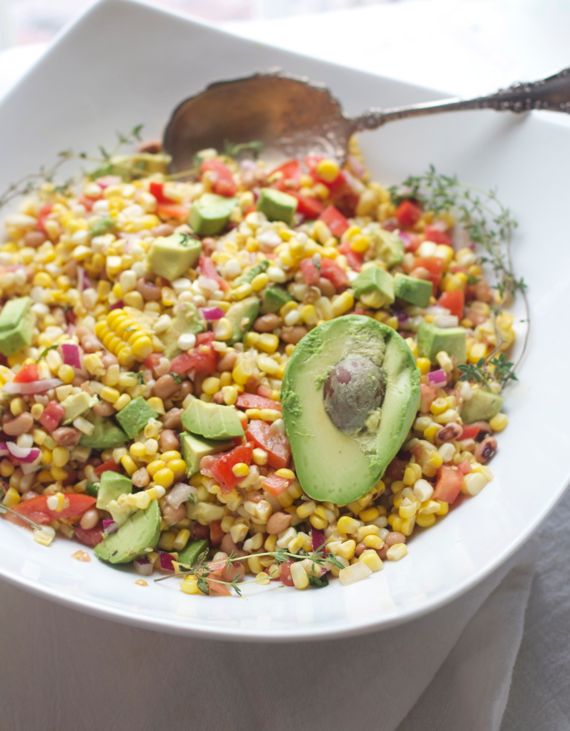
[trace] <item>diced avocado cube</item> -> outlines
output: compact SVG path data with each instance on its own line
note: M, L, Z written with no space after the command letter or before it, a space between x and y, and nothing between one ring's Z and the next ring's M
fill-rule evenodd
M465 423L472 423L478 421L487 421L491 419L500 412L503 404L503 398L499 395L480 388L473 391L471 398L463 402L460 412L461 417Z
M132 492L132 481L127 477L117 472L108 470L102 473L99 488L97 494L96 508L106 510L110 502L117 499L121 494L127 494Z
M257 204L257 210L265 214L269 221L282 221L289 225L293 222L293 218L297 207L297 200L292 196L283 192L269 188L262 188L259 197Z
M100 450L111 449L121 446L127 442L128 438L124 431L110 419L105 419L97 416L92 422L95 428L91 434L83 434L79 443L82 446Z
M32 339L35 321L35 316L31 310L32 300L28 297L22 297L9 300L4 306L0 314L0 353L6 356L10 356L30 344Z
M132 439L142 430L149 420L155 418L158 414L154 409L149 406L143 397L137 397L129 402L127 405L116 414L116 418L125 433Z
M195 435L184 432L179 435L181 446L182 456L187 465L187 469L186 473L188 477L191 477L199 471L200 465L200 461L202 457L231 449L231 443L223 441L209 441L196 437Z
M397 273L394 279L394 291L396 298L420 307L426 307L429 303L432 292L432 282L420 279L403 274Z
M178 555L178 562L190 567L197 563L207 556L209 546L207 540L197 540L189 543Z
M32 302L30 297L21 297L17 298L11 299L2 307L0 314L0 332L14 328L27 313L30 309Z
M145 554L148 549L156 548L160 534L160 512L157 501L153 500L146 510L139 510L126 520L117 531L109 535L95 547L95 553L99 559L113 564L128 563L140 556Z
M455 360L456 364L464 364L466 361L466 334L465 330L459 327L443 328L438 327L430 323L422 322L418 329L417 340L419 355L429 358L432 362L436 360L437 353L444 351Z
M244 284L251 283L256 276L262 273L266 272L269 267L270 262L267 260L263 260L257 264L250 269L244 274L235 280L236 284Z
M176 233L169 236L156 238L151 245L147 260L149 271L170 281L178 279L188 272L190 268L194 267L199 258L202 246L199 240L186 234Z
M374 222L369 224L363 229L363 233L371 238L373 242L376 255L379 258L390 268L402 262L404 255L404 248L403 243L398 234L384 229L377 223Z
M233 406L225 406L206 402L196 398L192 398L189 405L182 414L182 423L185 429L193 434L201 436L207 439L220 440L230 439L243 436L244 432L239 413Z
M193 203L189 216L189 223L195 233L202 236L215 235L221 233L225 228L229 220L231 213L237 202L235 198L229 198L222 196L206 193Z
M353 283L353 287L355 295L365 306L373 308L380 308L394 301L394 289L392 276L386 271L375 266L371 266L361 271Z
M250 297L231 305L226 314L226 318L230 321L233 330L233 334L230 340L231 345L242 340L246 332L250 330L259 312L260 305L257 297Z
M164 352L166 357L171 358L179 352L178 341L180 335L188 333L196 334L205 330L206 325L203 317L197 307L191 302L179 302L177 305L177 312L170 326L165 332L160 334L160 339L164 345Z
M263 294L261 311L265 314L278 312L284 304L285 304L293 299L286 290L278 286L269 286Z
M91 408L97 399L91 396L82 390L81 392L69 396L62 401L61 404L65 411L63 421L64 424L70 423L76 418L84 413Z

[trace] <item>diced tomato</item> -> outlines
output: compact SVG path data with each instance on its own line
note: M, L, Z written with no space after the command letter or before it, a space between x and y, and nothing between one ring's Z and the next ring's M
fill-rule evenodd
M277 401L254 394L248 393L243 393L238 396L237 403L237 407L241 409L272 409L281 411L281 403Z
M212 343L215 339L215 334L210 331L206 332L198 333L196 337L196 342L197 346L208 345Z
M46 204L39 209L38 215L38 219L37 228L41 231L47 236L48 234L45 227L45 223L53 208L53 204Z
M254 444L268 452L268 464L275 469L285 468L288 464L290 459L290 449L288 441L286 437L282 432L272 428L269 423L259 420L251 420L248 425L247 430L247 438L254 442Z
M263 477L262 486L269 494L276 497L281 494L286 490L287 490L290 484L290 480L274 475Z
M349 282L347 274L338 264L330 259L321 259L320 276L330 281L338 292L348 287Z
M151 353L144 359L143 363L144 367L148 369L153 371L159 364L162 357L163 357L161 353Z
M436 397L436 388L429 384L425 383L421 383L420 386L421 399L420 404L420 411L425 414L430 408L431 404Z
M279 578L282 583L286 586L294 586L291 574L291 569L292 561L286 561L280 564L280 569Z
M457 466L458 470L464 475L470 473L471 471L471 466L469 462L465 461L460 463Z
M458 440L476 439L481 431L481 427L476 424L468 424L464 425L461 433Z
M37 364L33 363L34 364L28 364L21 367L16 374L14 378L14 383L28 383L33 382L39 380L39 369Z
M293 182L297 183L302 173L300 161L295 159L287 161L276 168L269 173L268 178L270 179L279 174L281 174L279 180Z
M224 492L228 492L235 488L238 483L242 478L234 476L232 469L235 465L242 462L246 464L251 464L253 450L250 445L246 444L237 447L230 451L219 456L214 457L207 463L207 471L210 475L220 486Z
M156 212L160 219L173 219L177 221L184 222L188 219L189 211L187 207L177 203L158 203Z
M50 433L54 431L60 424L63 419L65 412L64 408L58 403L51 401L44 409L39 419L42 426Z
M320 270L320 263L318 267L313 258L302 259L300 265L300 269L304 280L307 285L312 286L317 285L321 275Z
M339 252L343 254L346 258L349 265L352 269L359 272L362 267L364 262L364 258L362 254L353 251L350 246L349 242L345 242L338 248Z
M220 583L220 581L215 578L206 577L206 582L208 586L208 592L210 596L230 596L231 594L230 587L224 583Z
M411 228L417 223L421 216L421 207L416 203L410 200L403 200L398 206L396 210L396 216L399 226L403 228Z
M433 499L440 500L453 504L459 495L463 484L463 474L455 467L443 465L440 469L439 475L433 495Z
M455 290L453 291L444 292L440 297L438 301L439 305L447 309L454 315L461 319L463 316L465 299L463 290Z
M427 226L424 232L425 240L430 241L437 244L442 244L451 246L452 242L450 235L446 232L439 229L433 226Z
M228 166L220 159L216 158L205 160L200 167L200 172L202 175L207 172L213 173L215 177L213 184L213 191L218 195L229 197L233 196L237 191L237 186L232 173Z
M48 508L48 496L40 496L22 502L13 508L16 512L29 518L40 524L47 524L54 520L73 518L80 516L95 505L96 499L90 496L81 494L67 494L66 499L68 504L60 511L53 511Z
M319 199L312 197L302 195L293 191L288 192L297 199L297 212L308 219L315 219L319 217L324 208L324 204Z
M404 242L404 248L406 252L415 253L419 247L422 242L421 237L416 234L405 232L402 235L402 239Z
M198 267L201 275L209 279L211 279L217 282L221 289L226 290L229 288L229 284L222 278L218 272L212 259L206 256L202 255L199 260Z
M103 533L101 529L95 528L87 530L83 529L79 526L76 526L74 533L74 537L81 543L90 547L94 547L100 543L103 539Z
M324 209L319 218L324 222L335 237L340 238L345 231L349 228L349 223L346 217L334 206L330 205Z
M81 205L86 209L89 213L92 209L96 199L86 196L81 196L78 200Z
M182 353L174 358L170 364L170 372L181 375L189 373L193 376L206 376L210 375L216 370L217 364L217 353L211 346L201 345L194 348L190 353Z
M210 542L212 546L219 546L221 542L224 535L221 528L221 521L217 520L213 521L209 524L209 532Z
M445 265L442 259L435 257L426 257L422 258L420 257L415 260L414 267L422 267L428 271L430 280L435 287L439 287L442 278Z
M121 470L120 466L112 459L104 462L98 466L94 470L97 475L101 475L103 472L107 471L120 472Z
M164 183L156 181L151 181L149 185L149 192L154 196L156 200L159 205L166 204L176 204L177 202L167 196L164 191Z

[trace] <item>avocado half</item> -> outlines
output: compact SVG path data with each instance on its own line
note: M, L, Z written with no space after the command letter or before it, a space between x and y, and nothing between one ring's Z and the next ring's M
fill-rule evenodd
M286 368L281 395L284 421L294 460L297 477L305 493L316 500L342 505L352 502L370 491L382 476L404 442L419 408L420 396L420 375L409 347L397 332L371 318L355 315L348 315L327 322L312 330L299 342Z

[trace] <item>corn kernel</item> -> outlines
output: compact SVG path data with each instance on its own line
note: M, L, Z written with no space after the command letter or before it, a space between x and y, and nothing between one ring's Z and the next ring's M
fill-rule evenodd
M176 536L175 532L170 531L166 531L161 534L159 541L159 548L166 552L170 552L174 550L174 543Z
M405 469L403 478L403 482L405 486L412 486L421 476L421 468L419 464L415 463L409 463Z
M342 516L338 521L337 526L337 530L340 535L348 535L355 534L361 525L360 521L354 519L349 516Z
M168 462L168 467L173 473L176 479L182 478L186 473L187 466L184 460L180 458L181 459L174 459Z
M416 520L417 525L423 528L428 528L434 525L436 521L436 516L432 513L425 515L418 515Z
M386 556L388 560L393 561L398 561L405 557L408 553L408 549L405 543L396 543L389 547L386 552Z
M120 395L119 391L117 389L110 387L106 386L101 389L100 394L99 394L101 398L109 403L113 404L119 399Z
M173 542L173 550L180 551L184 549L188 542L190 538L190 531L186 528L182 528L184 529L179 530Z
M159 485L165 488L169 488L173 484L174 480L174 473L170 468L166 467L155 472L152 476L154 482Z
M2 501L2 504L8 507L14 507L19 503L21 499L20 495L17 490L13 487L9 487Z
M338 317L347 313L354 307L354 296L352 290L347 290L340 294L333 300L332 307L333 316Z
M384 541L379 536L375 535L368 535L363 537L362 541L367 548L379 550L384 546Z
M10 411L13 416L19 416L25 411L26 405L22 397L16 397L11 400L10 405Z
M359 557L359 561L367 566L372 572L376 572L382 570L383 566L383 563L378 554L375 550L365 550Z
M180 587L182 592L191 595L201 595L202 593L198 585L198 578L194 575L191 574L186 576L181 583Z
M137 466L133 459L129 455L125 455L120 459L121 464L129 476L132 476L137 469Z
M66 364L62 364L58 369L57 374L59 379L63 381L64 384L70 384L74 379L75 375L75 371L73 367Z
M68 463L70 458L70 454L68 449L64 447L57 447L53 450L52 455L53 465L56 467L64 467Z
M489 424L491 428L494 432L500 432L504 430L508 424L508 418L506 414L502 413L499 413L490 419Z
M50 526L42 526L33 530L33 537L36 542L42 545L47 546L51 545L54 539L56 534L54 529Z
M259 339L256 347L260 350L268 354L272 354L276 352L279 346L279 340L278 336L271 333L264 333L259 336Z
M250 471L249 467L245 462L240 462L233 465L232 469L232 473L237 477L242 478L247 477Z
M260 448L254 448L253 453L253 463L259 466L263 466L267 464L268 458L268 453L264 450Z
M305 569L300 562L295 562L290 566L291 576L292 580L295 587L296 588L301 590L307 588L309 581L307 573Z
M151 477L157 472L162 469L166 468L166 463L162 459L158 459L150 462L147 466L147 470Z
M331 183L336 180L340 172L338 163L334 160L326 158L318 162L316 168L316 172L319 178L320 178L327 183Z

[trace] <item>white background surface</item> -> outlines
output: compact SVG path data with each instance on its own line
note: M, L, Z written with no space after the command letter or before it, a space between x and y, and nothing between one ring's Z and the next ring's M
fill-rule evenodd
M0 633L0 697L3 707L1 728L30 731L37 729L243 729L340 729L349 725L392 730L421 698L402 726L402 731L463 728L475 731L498 728L506 704L503 731L534 729L562 730L570 727L568 688L570 667L566 654L570 609L567 561L570 500L566 499L517 563L520 567L487 598L507 569L437 615L380 635L305 647L243 646L169 638L96 620L2 585L0 591L4 632ZM282 20L277 27L265 22L240 28L250 36L374 71L467 94L517 79L537 77L569 63L566 53L570 27L570 6L546 2L539 13L536 3L410 3L400 6L383 6L319 17ZM0 60L0 84L22 69L34 50ZM531 579L529 557L538 560L538 570L527 605ZM404 52L410 42L423 61L419 64Z

